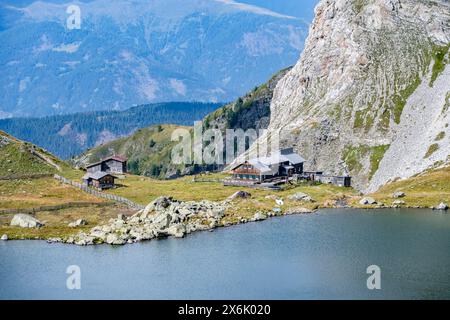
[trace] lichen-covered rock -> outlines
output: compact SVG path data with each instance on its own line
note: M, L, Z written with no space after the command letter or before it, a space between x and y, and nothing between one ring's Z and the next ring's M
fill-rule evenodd
M297 201L310 202L314 202L314 201L308 194L301 192L296 192L295 194L288 196L289 201L290 200Z
M259 212L255 213L255 214L253 218L253 221L258 221L265 220L267 219L267 215L263 212Z
M185 236L186 230L185 226L182 224L177 224L179 225L174 225L168 228L167 231L168 234L177 238L181 238Z
M88 222L84 219L79 219L75 221L68 224L68 226L73 228L74 227L84 226L88 224Z
M308 214L313 212L313 210L307 208L301 207L294 207L286 210L284 214L286 215L299 214Z
M370 205L377 204L376 200L370 197L366 197L362 198L359 202L360 204L365 205Z
M10 224L12 226L18 226L24 228L38 228L44 226L44 224L35 218L29 215L25 214L15 214Z
M238 191L234 193L234 194L227 198L227 200L233 200L237 198L250 198L251 196L251 194L245 191Z
M395 198L400 198L405 197L405 193L401 191L396 191L398 192L393 193L392 197Z

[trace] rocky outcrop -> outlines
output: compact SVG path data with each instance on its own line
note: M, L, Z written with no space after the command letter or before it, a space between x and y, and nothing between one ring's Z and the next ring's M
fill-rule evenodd
M212 229L218 226L225 213L226 204L221 202L202 201L198 202L189 201L187 202L178 201L170 197L159 197L148 205L145 209L139 211L131 217L120 216L116 219L111 219L108 224L94 227L87 233L81 232L77 235L66 240L67 243L73 243L79 245L87 245L101 243L105 243L113 245L119 245L170 236L180 238L192 232Z
M35 218L29 215L25 214L15 214L10 224L12 226L18 226L24 228L38 228L44 226L44 224Z
M449 115L449 96L450 69L447 65L450 36L450 12L448 1L384 0L322 0L316 8L314 20L304 50L298 63L278 82L273 95L268 136L280 135L281 146L292 146L307 160L305 170L323 170L331 174L351 174L353 186L365 192L374 191L380 186L396 178L406 178L422 171L438 162L447 162L450 148L450 139L435 140L437 136L450 136Z

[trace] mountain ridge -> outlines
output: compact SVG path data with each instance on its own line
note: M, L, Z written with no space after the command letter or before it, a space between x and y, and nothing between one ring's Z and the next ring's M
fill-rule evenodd
M77 155L89 148L106 143L117 138L129 135L141 128L160 123L171 123L181 125L191 125L194 121L202 119L205 115L219 107L221 103L175 102L137 106L121 111L96 111L63 115L57 115L40 118L20 118L0 119L0 129L20 139L32 142L41 146L64 159Z
M0 6L0 12L5 18L18 16L0 32L0 40L3 44L0 53L0 63L3 67L4 76L0 80L4 93L0 98L0 117L63 114L90 110L123 109L129 106L167 101L231 101L285 66L295 62L302 47L307 24L300 20L250 6L236 6L237 2L196 0L187 2L179 0L128 1L119 0L112 7L107 0L97 0L86 3L77 3L81 11L81 29L66 30L67 3L57 4L38 2L12 11L10 7Z

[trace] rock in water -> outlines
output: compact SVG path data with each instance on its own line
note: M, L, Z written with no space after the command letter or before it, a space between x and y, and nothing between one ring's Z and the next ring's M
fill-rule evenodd
M35 218L29 215L25 214L16 214L13 218L10 224L12 226L18 226L24 228L38 228L44 226L44 224Z
M370 205L378 203L376 201L376 200L370 197L366 197L362 198L359 202L360 204L365 205Z
M8 238L7 234L3 234L0 239L1 240L5 241L9 239Z
M448 206L446 203L441 202L436 208L438 210L448 210L449 207Z

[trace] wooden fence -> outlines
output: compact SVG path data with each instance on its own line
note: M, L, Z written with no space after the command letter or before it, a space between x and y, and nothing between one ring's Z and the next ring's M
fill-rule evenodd
M111 194L98 191L91 188L85 185L71 180L55 174L54 177L57 180L63 183L70 185L96 197L102 198L116 202L122 203L128 206L133 209L140 210L145 208L145 207L130 200L126 198Z
M44 174L15 174L7 176L0 176L0 180L12 180L29 179L33 179L48 178L53 176L53 174L48 174L42 173Z
M212 183L222 183L223 181L223 179L214 178L202 177L194 176L193 178L193 182Z
M77 208L95 206L103 207L113 205L113 202L97 203L99 202L70 202L59 205L47 206L36 207L30 208L18 208L4 209L0 209L0 214L15 214L22 213L33 214L37 212L48 211L53 211L76 207Z

